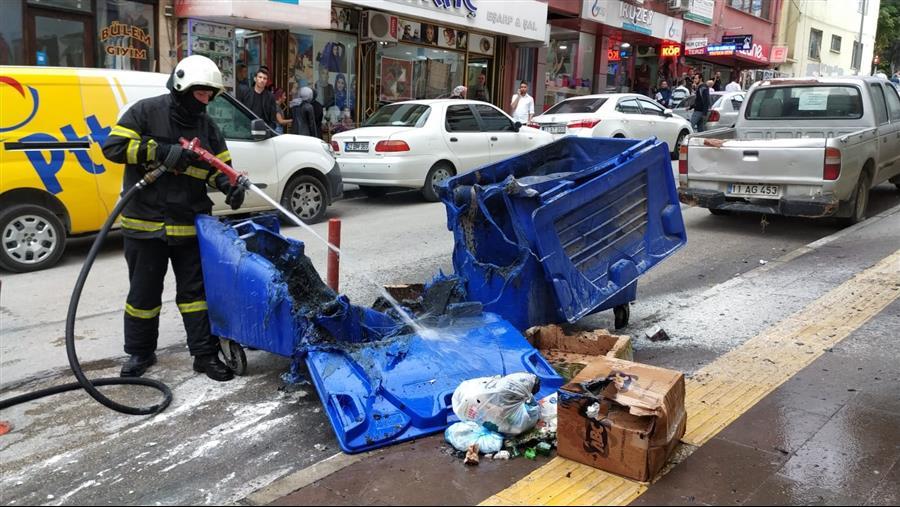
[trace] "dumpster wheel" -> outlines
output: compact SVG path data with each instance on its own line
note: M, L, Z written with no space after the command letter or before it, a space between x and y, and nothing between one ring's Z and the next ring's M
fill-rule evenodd
M621 329L627 327L629 323L630 315L630 305L631 304L627 303L622 305L617 306L613 309L615 321L615 329Z
M235 341L225 338L220 338L220 348L224 362L237 376L242 376L246 373L247 367L247 360L245 352L242 346Z

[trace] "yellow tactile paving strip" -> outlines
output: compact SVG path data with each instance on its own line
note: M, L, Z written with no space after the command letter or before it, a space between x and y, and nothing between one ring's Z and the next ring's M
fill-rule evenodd
M687 431L681 442L695 446L702 445L764 397L880 312L900 296L900 250L868 269L863 271L798 312L699 370L686 383ZM566 459L557 457L512 486L485 501L480 505L627 505L643 493L649 485L616 476Z

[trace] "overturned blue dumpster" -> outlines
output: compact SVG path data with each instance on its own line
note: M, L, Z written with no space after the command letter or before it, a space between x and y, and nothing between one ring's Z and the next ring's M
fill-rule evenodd
M590 313L616 308L616 328L627 326L628 304L636 299L638 278L687 242L667 145L654 139L643 140L567 137L523 154L447 180L439 190L447 210L448 226L454 235L453 263L456 275L463 279L469 300L482 302L486 310L500 315L521 330L536 325L576 321Z
M539 399L556 391L564 382L515 327L498 315L482 312L479 304L452 302L451 291L436 289L428 300L442 299L447 310L442 314L432 303L425 323L432 332L428 337L419 335L390 314L351 304L345 296L336 294L324 284L305 255L303 242L280 236L277 220L257 219L231 223L208 217L198 217L197 224L212 332L241 346L251 347L294 359L288 379L298 380L303 374L302 363L318 392L342 450L352 454L442 431L456 420L451 404L452 393L464 379L529 371L538 376L541 384ZM434 284L447 284L442 276Z

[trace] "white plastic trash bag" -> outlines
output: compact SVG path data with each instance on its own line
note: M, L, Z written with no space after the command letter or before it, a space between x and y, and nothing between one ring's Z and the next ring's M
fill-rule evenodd
M557 432L557 413L558 393L554 392L554 393L538 401L538 404L540 408L540 418L536 427L542 430L553 433Z
M539 419L541 410L534 398L533 393L539 385L538 377L528 373L517 373L502 377L498 376L472 379L462 382L455 391L452 398L452 407L455 414L463 421L475 422L490 430L506 435L516 436L533 428Z
M478 444L479 451L484 454L492 454L501 451L504 439L502 435L491 431L476 423L469 421L464 421L453 424L445 430L445 440L458 451L467 451L472 444Z

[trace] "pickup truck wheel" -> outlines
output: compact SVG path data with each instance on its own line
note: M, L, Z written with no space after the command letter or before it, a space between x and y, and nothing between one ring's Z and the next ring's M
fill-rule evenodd
M864 172L861 176L854 193L854 197L851 201L852 214L848 218L844 219L845 225L853 225L861 222L866 219L866 212L868 205L871 183L870 185L871 176Z
M446 180L454 176L455 172L452 166L446 163L437 163L429 171L426 177L425 184L422 189L422 193L425 199L430 202L435 202L439 200L439 196L437 190L437 185L441 182Z
M892 178L889 181L895 185L898 191L899 189L900 191L900 175L899 175Z
M628 326L630 318L630 305L628 303L614 307L614 325L616 330L624 328Z
M315 177L308 175L302 175L292 179L286 187L280 203L307 224L319 223L325 217L327 206L327 194L323 185Z
M682 130L678 136L671 155L673 160L678 159L679 155L680 148L682 145L686 136L688 135L688 131Z
M0 214L0 267L13 272L31 272L48 268L56 264L62 255L66 240L66 230L61 220L51 211L43 207L29 204L13 205Z

